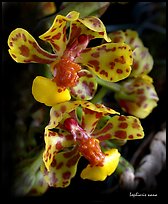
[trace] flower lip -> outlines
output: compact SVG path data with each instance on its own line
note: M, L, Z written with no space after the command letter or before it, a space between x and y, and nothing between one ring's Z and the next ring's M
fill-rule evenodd
M81 154L89 161L92 166L103 166L105 155L101 150L99 143L99 140L96 139L92 137L84 130L78 125L77 121L76 121L72 118L68 118L64 121L64 125L65 129L69 131L74 137L78 146L78 149Z
M55 83L56 81L57 86L61 87L65 89L65 88L70 87L76 85L78 78L79 78L77 73L81 68L81 66L75 63L68 59L64 58L63 57L60 61L55 64L54 62L52 66L54 67L55 72L55 76L53 80Z

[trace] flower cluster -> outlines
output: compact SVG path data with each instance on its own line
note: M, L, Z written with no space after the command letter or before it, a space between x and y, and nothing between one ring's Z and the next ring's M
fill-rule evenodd
M49 124L45 128L44 138L45 144L45 149L43 153L43 163L40 167L46 182L49 186L60 187L67 187L77 171L77 165L81 157L85 158L89 163L87 167L81 172L81 178L96 181L103 181L116 170L121 156L117 148L112 148L105 145L106 141L110 141L114 139L121 141L144 138L144 133L140 121L136 116L140 118L146 117L157 104L157 95L152 84L151 78L147 75L153 67L153 60L147 49L143 45L142 41L138 38L136 33L130 30L117 32L108 36L104 25L98 17L91 16L80 18L79 13L75 11L71 11L65 16L57 14L49 30L42 34L39 38L51 45L54 53L50 53L39 46L38 42L24 29L18 28L11 32L8 39L9 51L10 55L16 62L23 63L36 63L49 65L52 77L38 76L34 79L32 86L32 94L37 101L51 107ZM93 98L98 88L98 83L97 79L110 83L118 82L122 79L120 91L116 92L115 96L122 108L133 116L127 116L121 115L113 109L105 107L103 104L94 104L87 101ZM90 41L99 37L107 42L93 48L89 46ZM132 100L124 100L127 95L127 99L131 96Z
M42 170L46 179L50 186L61 187L69 186L71 178L73 178L76 172L78 162L81 157L82 156L89 161L88 166L82 171L81 176L84 179L88 179L96 181L101 181L114 172L119 162L120 154L116 148L107 148L102 151L101 142L113 139L124 140L141 139L144 135L143 129L138 118L131 116L127 116L119 115L119 113L112 109L108 108L101 104L93 104L87 101L80 101L76 100L58 104L52 107L50 113L50 120L49 124L45 129L45 150L43 156L44 165L42 166ZM100 125L100 121L107 115L109 116L104 125Z
M153 67L153 59L148 49L144 45L142 41L139 37L137 32L133 30L128 29L125 31L119 31L110 33L109 36L113 42L119 43L124 42L130 46L132 50L133 54L133 60L132 69L130 75L126 79L119 83L121 86L120 91L115 92L115 98L119 103L121 108L126 112L139 118L146 118L152 111L157 105L159 99L156 92L154 85L153 87L153 82L152 78L148 75Z
M92 47L87 48L89 41L98 38L102 38L109 42L111 41L107 35L105 27L101 20L96 17L91 17L79 18L79 12L72 11L65 16L57 15L50 29L39 37L44 41L50 43L53 49L54 53L50 53L42 49L31 35L25 29L18 28L11 32L8 41L10 55L16 62L23 63L38 63L49 64L53 75L52 80L42 76L37 76L33 82L32 91L33 95L37 101L44 103L49 106L52 106L58 103L70 100L71 99L71 95L75 97L78 96L78 99L89 100L94 94L98 85L95 83L94 74L104 80L115 82L125 78L131 73L132 57L132 52L129 46L124 43L107 43L96 47ZM67 23L70 23L70 30L68 34ZM83 68L87 66L87 70Z

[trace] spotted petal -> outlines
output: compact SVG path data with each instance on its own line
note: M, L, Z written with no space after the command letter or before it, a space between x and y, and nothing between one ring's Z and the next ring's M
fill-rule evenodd
M64 114L67 113L65 114L69 113L74 110L80 105L80 101L70 101L66 102L57 104L51 108L50 113L50 121L48 125L49 126L46 126L47 129L51 129L56 127L63 118Z
M124 43L125 41L126 36L125 38L125 32L124 32L120 30L118 31L112 32L108 34L109 38L110 36L111 42L116 43Z
M119 112L117 112L114 110L110 108L105 106L102 104L94 104L90 102L86 101L79 101L79 105L80 103L82 107L85 108L89 109L93 111L95 111L99 113L103 113L104 115L109 114L119 114Z
M147 74L152 70L153 66L154 63L153 58L149 52L148 48L146 48L143 46L139 47L138 47L134 49L133 54L133 62L132 71L130 75L131 76L136 77L142 74Z
M105 180L107 176L109 176L114 172L117 167L119 162L120 154L117 149L111 149L105 152L106 155L105 159L104 164L103 166L92 166L89 164L81 173L81 178L86 179L92 180L95 181L103 181Z
M131 66L133 61L132 58L132 52L129 46L123 43L107 43L109 44L105 44L92 48L87 48L81 52L80 56L76 58L76 62L82 64L86 66L95 74L102 79L106 80L107 81L116 82L125 78L128 77L131 71Z
M9 53L13 59L17 62L22 63L31 63L29 62L35 63L48 64L54 61L57 57L55 54L51 54L41 48L33 37L25 30L21 28L17 28L11 32L8 39Z
M121 139L125 140L140 139L144 137L144 134L143 129L139 120L139 119L132 116L122 116L124 115L118 116L117 115L112 117L109 119L104 127L98 130L95 130L92 135L101 141L111 139Z
M42 164L41 169L44 175L44 177L49 186L58 187L67 187L70 183L71 179L75 176L77 169L77 165L80 158L79 152L78 152L76 148L75 148L71 150L66 152L62 152L58 153L53 159L50 167L47 172L47 170L44 164Z
M82 111L82 115L80 123L81 127L87 131L87 133L92 133L94 130L100 118L105 115L110 114L117 114L119 113L115 111L109 108L108 108L101 104L93 104L89 102L83 102L82 100L81 105L83 107Z
M111 39L107 36L106 29L104 25L100 19L96 17L90 16L89 17L81 18L73 22L72 23L70 26L70 32L69 43L70 43L76 38L80 35L83 34L87 34L85 35L89 36L89 39L100 38L104 38L107 42L111 42Z
M113 32L109 33L109 37L111 38L112 42L124 42L130 46L133 51L136 47L139 47L143 46L143 42L142 41L139 37L137 32L133 30L129 29L128 28L125 32L120 30L118 31Z
M67 147L72 147L74 143L73 137L68 133L59 129L55 130L55 131L52 129L45 128L45 138L44 136L45 144L45 150L43 154L43 160L48 170L52 162L55 155L64 148Z
M126 112L139 118L144 118L148 116L157 105L157 103L159 99L156 92L155 88L152 83L152 78L147 75L142 75L136 78L130 78L126 80L121 83L122 87L122 89L120 92L116 92L115 94L115 98L119 103L122 109ZM127 94L128 98L124 98L122 92L126 94ZM134 100L129 100L129 97L134 97Z
M95 94L95 93L97 89L97 83L95 78L93 74L87 70L81 70L78 72L79 80L76 86L75 86L70 89L71 93L71 94L75 99L80 100L88 100L92 99Z
M67 42L66 33L66 25L68 21L73 21L79 18L79 13L74 11L72 11L65 17L61 15L57 15L50 29L40 36L38 37L41 39L50 43L53 49L57 54L60 58L63 54L63 53L65 50Z
M143 46L143 42L142 41L139 37L137 32L133 30L129 29L128 28L125 32L125 38L126 36L125 40L125 44L126 43L131 46L131 47L133 51L136 47L140 47Z

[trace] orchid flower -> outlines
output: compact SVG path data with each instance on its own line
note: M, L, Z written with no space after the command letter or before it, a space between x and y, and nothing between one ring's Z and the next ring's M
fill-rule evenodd
M99 18L92 16L81 18L79 18L79 13L75 11L72 11L65 16L57 15L51 27L43 34L39 36L40 39L50 44L54 52L55 53L50 53L39 46L39 45L29 32L22 28L18 28L12 31L8 38L9 52L11 56L16 62L23 63L32 63L49 64L52 75L52 79L41 76L38 76L34 79L32 87L32 94L36 100L49 106L52 106L58 103L71 100L71 95L75 97L77 96L81 99L89 100L94 94L97 88L97 85L94 76L95 75L104 80L114 82L115 82L123 79L130 75L132 62L132 50L126 43L108 43L112 40L107 35L105 27L101 20ZM107 43L94 47L87 47L90 41L96 38L103 38Z
M103 142L113 139L124 140L141 139L144 135L143 129L139 120L133 116L129 116L119 115L119 113L101 104L93 104L90 102L82 100L78 100L76 101L70 101L58 104L52 107L50 111L50 121L45 130L45 149L43 155L43 160L44 162L41 167L45 179L50 186L59 187L67 187L70 183L71 179L75 176L77 169L77 165L81 157L84 157L89 163L85 169L81 173L81 178L96 181L103 181L115 171L119 162L120 154L116 148L103 149ZM109 116L104 125L101 121L108 116Z
M154 83L153 82L152 78L147 75L140 75L139 77L133 78L129 78L125 80L121 83L121 88L120 92L116 92L115 94L115 98L118 102L123 110L128 113L142 119L147 117L157 105L157 103L159 99L155 90L155 88L152 83Z
M109 33L109 37L111 38L112 42L119 43L124 42L130 46L133 52L133 62L131 74L130 73L129 77L136 77L142 74L147 74L152 70L153 66L153 58L150 53L148 48L145 47L137 32L133 30L129 29L128 28L125 32L120 30L115 32Z
M148 48L144 47L142 40L139 37L137 32L129 29L125 31L119 31L110 33L109 36L112 40L112 42L120 43L123 42L127 43L131 48L133 52L133 62L132 69L131 73L128 78L124 80L120 83L117 84L121 85L119 91L116 91L115 98L118 102L121 108L126 112L139 118L146 118L152 111L157 105L159 99L156 92L154 85L153 87L153 82L152 78L147 74L152 70L153 66L153 58L149 52Z

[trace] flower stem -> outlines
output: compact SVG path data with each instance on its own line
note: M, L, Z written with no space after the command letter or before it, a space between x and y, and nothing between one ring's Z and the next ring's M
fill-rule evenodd
M115 82L111 82L105 81L97 77L96 76L96 80L98 84L102 86L102 87L95 97L93 98L91 102L95 103L97 102L101 103L103 98L109 91L118 92L120 93L120 97L125 100L127 100L134 101L136 98L136 96L125 93L127 92L122 91L122 85L119 84Z
M121 85L117 84L117 83L105 81L97 77L96 76L96 80L98 84L111 90L112 91L116 92L120 91L121 87Z
M109 93L109 89L107 89L107 88L102 86L98 92L91 101L92 103L96 104L97 103L101 103L103 99L103 98L107 93L108 91Z

